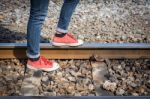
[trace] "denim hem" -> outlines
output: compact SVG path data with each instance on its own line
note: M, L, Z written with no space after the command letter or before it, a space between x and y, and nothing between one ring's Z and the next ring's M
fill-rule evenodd
M29 54L26 50L26 54L28 58L37 58L41 55L40 54L34 55Z
M69 31L67 30L62 29L58 27L57 27L56 31L63 33L67 33Z

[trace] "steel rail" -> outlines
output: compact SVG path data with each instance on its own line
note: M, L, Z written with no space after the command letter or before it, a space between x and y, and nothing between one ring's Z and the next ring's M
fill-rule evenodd
M46 96L48 97L42 96L27 96L29 97L25 96L2 96L4 97L0 97L0 99L150 99L150 96L77 96L79 97L75 96L77 97L67 96L52 96L50 97Z
M50 43L42 43L40 44L41 52L40 52L42 56L44 56L50 59L88 59L93 55L97 55L103 58L117 59L124 58L150 58L150 43L102 43L86 42L83 46L75 47L55 47ZM27 44L25 43L0 43L0 59L13 58L27 58L26 55Z

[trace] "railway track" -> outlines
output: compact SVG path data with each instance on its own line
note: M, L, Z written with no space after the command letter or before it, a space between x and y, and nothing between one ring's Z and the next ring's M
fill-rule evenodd
M51 45L53 44L47 43L41 43L40 45L41 51L41 55L42 55L50 59L89 59L91 56L96 55L97 55L103 58L115 59L124 58L150 58L150 43L125 43L121 44L115 43L107 43L103 44L101 43L97 43L91 42L93 43L86 43L82 46L76 47L55 47ZM26 52L27 46L26 48L26 43L0 43L0 59L13 58L26 58Z
M42 43L40 44L41 50L41 55L42 55L50 59L89 59L91 56L96 55L97 55L103 58L115 59L126 58L132 58L130 59L137 58L150 58L150 43L127 43L123 44L111 43L107 44L97 43L86 43L82 46L76 47L55 47L48 43ZM25 53L27 48L25 43L17 44L19 43L0 43L0 59L17 58L27 58ZM0 97L0 99L150 99L150 96L141 96L137 97L129 96L93 96L69 97L71 96L65 97L33 97L13 96L11 97Z

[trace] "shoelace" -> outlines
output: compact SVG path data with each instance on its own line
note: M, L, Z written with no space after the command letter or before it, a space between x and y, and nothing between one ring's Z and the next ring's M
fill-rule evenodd
M70 33L67 33L67 35L75 40L77 39Z
M40 57L43 62L44 60L44 64L47 65L51 64L49 60L42 56Z

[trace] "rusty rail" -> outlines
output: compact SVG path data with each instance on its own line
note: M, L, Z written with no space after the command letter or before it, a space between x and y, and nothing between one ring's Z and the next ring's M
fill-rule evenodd
M124 58L150 58L150 43L97 43L91 42L93 43L86 43L82 46L76 47L55 47L51 45L53 44L47 43L41 43L40 45L41 51L41 55L42 55L50 59L88 59L93 55L97 55L103 58L117 59ZM25 53L27 48L26 45L26 43L0 43L0 59L13 58L26 58L26 53Z

